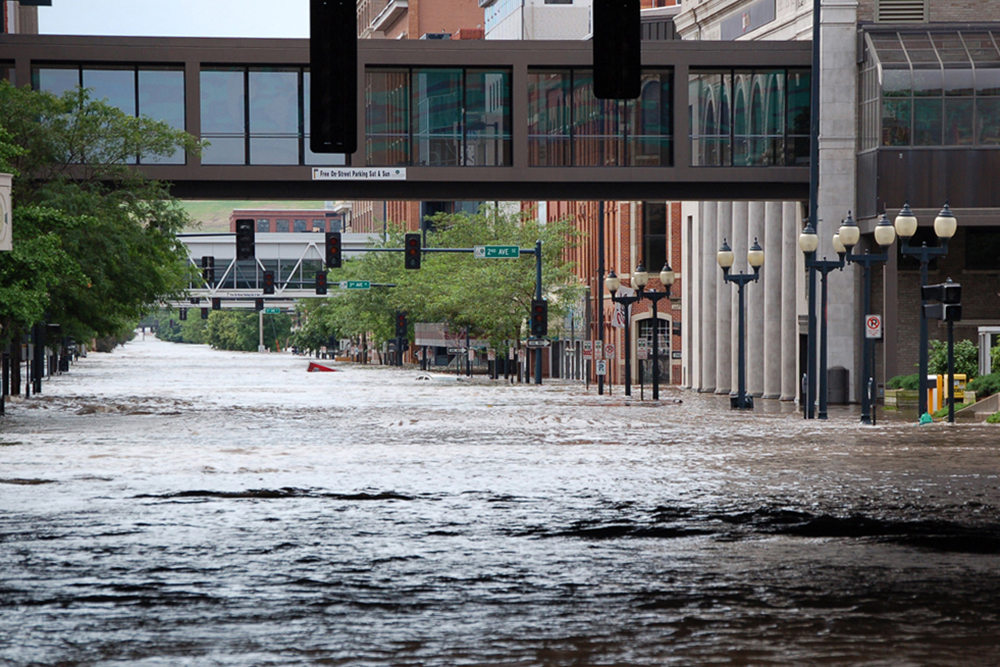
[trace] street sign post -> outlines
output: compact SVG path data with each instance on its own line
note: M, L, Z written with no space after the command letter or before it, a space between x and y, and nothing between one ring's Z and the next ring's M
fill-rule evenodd
M264 313L267 314L278 314L281 312L280 308L275 308L269 307L264 309Z
M519 246L511 246L487 245L485 246L474 246L473 249L474 258L479 259L494 259L492 258L505 259L509 258L516 259L520 257L520 250Z
M604 347L604 355L606 359L611 360L615 358L616 349L614 344L608 343Z
M603 360L596 361L596 375L601 376L605 376L607 373L607 361Z
M341 289L356 290L366 290L371 288L371 282L367 280L350 280L348 281L340 281L339 285Z
M527 347L532 348L545 348L551 346L551 341L544 339L528 339L526 342Z

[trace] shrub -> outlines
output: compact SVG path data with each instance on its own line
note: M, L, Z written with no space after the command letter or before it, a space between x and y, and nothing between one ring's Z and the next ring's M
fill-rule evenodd
M1000 345L991 348L991 370L995 373L1000 372Z
M970 340L959 340L954 343L954 362L955 374L965 374L969 380L978 375L978 345ZM928 373L944 375L948 373L947 342L935 340L931 342L930 354L928 360Z
M987 375L981 376L968 383L967 389L975 392L977 400L981 399L1000 392L1000 373L995 373Z
M890 389L902 389L915 391L919 389L919 383L918 379L919 375L915 373L911 375L902 375L896 376L888 380L885 386Z
M992 424L1000 424L1000 411L991 415L987 418L986 422Z

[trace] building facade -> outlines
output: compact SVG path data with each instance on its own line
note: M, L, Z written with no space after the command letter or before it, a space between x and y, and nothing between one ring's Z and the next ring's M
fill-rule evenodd
M976 341L976 327L1000 323L1000 200L990 183L997 174L1000 78L1000 22L1000 4L986 1L929 3L924 0L823 0L821 13L818 224L819 258L836 259L831 237L848 213L857 218L864 234L855 252L878 251L871 232L883 212L891 219L909 201L922 225L912 243L938 244L930 228L939 209L948 202L960 222L947 256L930 265L929 283L951 278L963 284L967 306L956 335ZM793 400L801 391L807 341L806 272L797 242L809 202L772 200L763 192L760 201L696 201L684 205L685 313L684 384L699 391L729 393L735 388L737 343L735 290L723 281L714 255L726 239L740 261L755 238L765 249L761 283L749 286L747 311L748 389L756 396ZM861 268L851 265L830 274L828 287L829 367L848 369L847 400L859 400L863 315L881 314L886 325L878 356L877 381L914 371L918 355L920 266L900 253L898 241L890 250L886 266L875 266L870 313L862 313ZM795 118L768 114L770 99L793 100L796 93L791 77L779 86L769 85L767 72L735 71L724 73L692 73L688 84L704 90L692 112L692 152L706 167L735 160L772 160L760 143L768 144L769 121L794 125ZM811 40L812 3L799 0L690 0L674 20L678 35L689 40ZM786 158L808 160L808 150L800 150L799 137L786 137L786 143L778 147ZM733 142L733 128L748 127L749 142ZM942 338L945 330L932 321L930 339Z

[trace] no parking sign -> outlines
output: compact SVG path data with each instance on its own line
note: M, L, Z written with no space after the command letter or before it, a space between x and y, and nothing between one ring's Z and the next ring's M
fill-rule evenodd
M866 339L882 339L882 321L880 315L867 315L865 319L865 335Z

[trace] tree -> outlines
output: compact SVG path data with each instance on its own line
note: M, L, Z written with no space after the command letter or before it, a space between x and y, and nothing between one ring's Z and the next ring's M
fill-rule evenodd
M0 290L7 298L0 310L0 325L7 340L44 318L62 324L63 333L80 339L120 334L167 297L180 295L186 286L189 273L185 252L176 235L188 220L166 184L147 179L129 165L144 157L170 154L179 149L194 153L201 148L194 137L146 117L131 117L109 104L91 99L87 90L70 91L59 97L0 81L0 164L15 173L12 220L16 252L0 254Z

